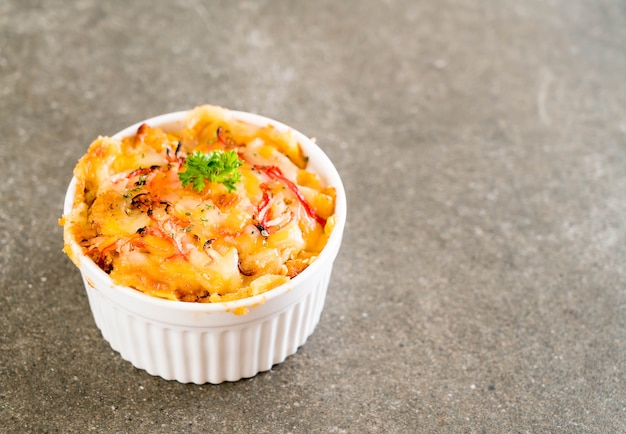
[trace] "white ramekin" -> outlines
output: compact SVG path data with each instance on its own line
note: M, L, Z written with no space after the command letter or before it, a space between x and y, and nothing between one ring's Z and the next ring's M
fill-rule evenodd
M288 283L256 296L236 301L210 304L181 302L155 298L128 287L115 285L110 277L85 255L73 239L68 241L73 257L79 258L79 268L84 282L94 319L103 336L123 358L152 375L185 383L218 383L251 377L283 361L305 343L319 322L334 261L339 250L346 219L346 199L344 187L336 169L324 152L311 140L301 133L277 121L251 113L230 111L236 118L260 126L270 124L281 130L291 130L296 136L309 160L307 169L317 173L325 184L336 188L336 224L325 248L311 265ZM141 123L171 131L183 128L187 110L151 118L126 128L113 136L117 138L134 135ZM77 180L73 178L67 190L63 213L68 214L72 210ZM233 313L247 308L248 313L240 315Z

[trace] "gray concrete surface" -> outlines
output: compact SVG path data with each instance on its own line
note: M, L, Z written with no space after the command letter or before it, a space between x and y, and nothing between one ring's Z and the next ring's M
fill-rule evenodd
M626 2L606 0L590 1L391 0L376 2L338 1L68 1L1 0L0 15L0 432L267 432L626 433ZM185 385L154 378L124 362L102 338L93 322L78 272L61 252L62 234L57 222L72 168L92 139L154 115L204 103L255 112L283 121L316 138L337 165L347 188L350 215L321 322L307 344L280 366L249 380L215 386Z

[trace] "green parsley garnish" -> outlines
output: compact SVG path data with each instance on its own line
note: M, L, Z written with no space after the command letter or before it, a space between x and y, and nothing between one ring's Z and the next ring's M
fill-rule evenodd
M224 185L229 193L236 190L236 185L241 179L241 174L238 168L243 164L235 151L226 152L221 150L216 150L208 153L194 151L186 160L183 166L185 170L178 173L179 178L182 182L182 186L185 187L191 183L196 191L200 192L204 189L206 181L220 183Z

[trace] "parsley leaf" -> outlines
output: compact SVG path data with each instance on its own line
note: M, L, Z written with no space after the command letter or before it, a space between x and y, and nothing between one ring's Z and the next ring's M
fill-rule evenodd
M179 178L184 188L191 183L196 191L201 192L205 187L205 181L222 183L226 188L229 193L236 190L236 185L241 179L241 174L238 168L243 164L235 151L226 152L221 150L217 150L207 153L194 151L186 160L183 166L185 170L178 173Z

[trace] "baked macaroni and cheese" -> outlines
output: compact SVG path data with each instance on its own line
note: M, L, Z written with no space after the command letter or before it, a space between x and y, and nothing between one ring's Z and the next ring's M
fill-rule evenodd
M143 123L134 136L118 139L101 136L93 142L74 170L77 183L73 209L63 217L66 253L74 260L67 240L74 239L86 254L119 285L131 287L155 297L192 302L219 302L241 299L262 293L289 281L314 261L325 245L334 226L335 189L326 186L316 174L307 170L307 158L293 134L270 126L256 126L237 119L227 110L213 106L201 106L189 112L184 128L170 132Z

